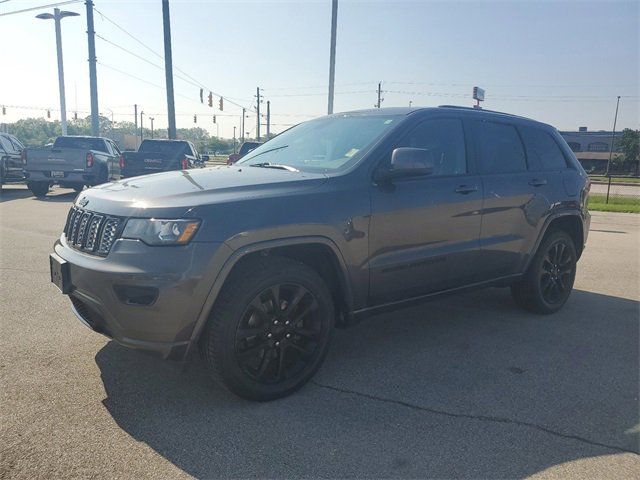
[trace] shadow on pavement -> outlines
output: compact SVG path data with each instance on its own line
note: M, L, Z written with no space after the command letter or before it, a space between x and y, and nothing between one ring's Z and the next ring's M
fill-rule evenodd
M572 460L637 450L638 396L638 301L575 290L564 310L553 316L535 316L515 308L506 289L492 289L436 301L371 319L345 331L337 331L327 361L313 381L294 396L270 403L252 403L236 398L211 382L199 360L185 373L170 365L109 342L95 357L106 391L105 406L121 428L186 472L197 477L468 477L497 478L526 476Z
M35 197L27 187L22 185L5 185L0 192L0 203L29 198L34 201L49 202L73 202L78 194L78 193L71 189L63 189L54 187L45 197Z

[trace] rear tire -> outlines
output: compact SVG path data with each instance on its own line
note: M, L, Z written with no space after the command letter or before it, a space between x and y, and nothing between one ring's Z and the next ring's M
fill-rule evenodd
M50 188L49 182L28 182L27 185L30 191L37 197L45 197L48 192Z
M332 296L321 277L311 268L297 261L280 257L262 257L239 266L225 285L212 311L200 343L201 352L213 379L235 394L251 400L266 401L289 395L303 386L317 371L326 356L334 323L334 306Z
M550 314L559 311L564 305L570 296L575 279L577 256L575 245L571 237L565 231L557 230L548 233L543 240L522 279L511 286L512 295L517 304L527 310L540 314Z

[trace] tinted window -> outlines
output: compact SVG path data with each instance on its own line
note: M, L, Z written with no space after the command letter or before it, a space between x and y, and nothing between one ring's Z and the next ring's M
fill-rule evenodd
M144 140L139 149L140 152L145 152L164 153L164 154L176 156L187 153L189 150L188 143L181 141L150 140Z
M524 171L527 169L525 155L521 140L514 126L506 124L490 122L476 122L476 133L478 142L480 161L479 169L481 173L503 173Z
M8 153L13 152L14 150L13 146L7 137L1 136L0 137L0 146Z
M467 173L464 133L461 120L455 119L435 119L425 121L416 127L409 136L402 140L397 147L411 147L424 149L429 151L434 165L434 175L457 175Z
M525 145L528 157L536 161L539 166L544 170L555 170L567 168L565 157L555 141L548 133L540 129L531 127L519 127Z
M75 149L92 150L104 152L108 151L104 140L100 138L84 137L58 137L54 143L53 148L68 148Z

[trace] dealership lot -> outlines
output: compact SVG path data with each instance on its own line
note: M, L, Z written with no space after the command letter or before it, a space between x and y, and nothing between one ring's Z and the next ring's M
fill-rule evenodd
M640 215L594 213L588 246L578 267L577 287L563 312L545 318L522 312L512 301L507 288L475 292L372 318L348 330L337 330L327 361L312 382L295 395L263 405L240 400L212 384L198 361L184 374L174 365L129 351L86 329L71 313L68 300L49 283L47 254L62 228L75 191L57 188L44 199L35 199L23 186L7 187L0 196L0 278L2 297L0 308L0 478L48 478L66 476L127 478L224 477L440 477L601 477L636 478L640 469L638 404L639 268Z

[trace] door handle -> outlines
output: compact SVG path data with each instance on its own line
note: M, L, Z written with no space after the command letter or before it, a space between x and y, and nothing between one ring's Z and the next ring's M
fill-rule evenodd
M545 179L537 179L537 178L529 181L528 184L535 187L542 186L547 184L547 180Z
M459 185L455 190L456 193L464 194L468 194L474 192L478 190L478 187L474 185Z

